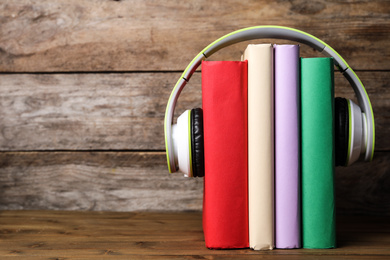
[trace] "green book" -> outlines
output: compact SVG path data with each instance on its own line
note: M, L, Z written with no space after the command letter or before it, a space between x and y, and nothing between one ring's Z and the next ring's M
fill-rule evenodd
M301 174L302 182L302 243L304 248L334 248L336 243L335 232L335 207L334 184L335 161L334 130L334 64L332 58L301 58L301 143L302 170Z

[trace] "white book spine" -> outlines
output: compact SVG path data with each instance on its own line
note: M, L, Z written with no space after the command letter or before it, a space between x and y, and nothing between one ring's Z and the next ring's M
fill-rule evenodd
M255 250L269 250L274 248L274 127L273 108L274 104L273 77L273 46L270 44L250 44L244 52L243 59L248 61L248 172L249 228L249 243L251 248Z

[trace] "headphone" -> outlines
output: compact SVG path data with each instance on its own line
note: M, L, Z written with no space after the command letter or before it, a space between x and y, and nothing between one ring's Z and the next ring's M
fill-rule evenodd
M198 108L187 110L177 118L177 123L173 124L174 109L178 98L182 90L202 61L209 57L214 53L223 48L243 41L267 38L292 40L307 45L319 51L329 57L333 57L334 62L352 86L357 98L359 106L351 100L342 98L335 98L335 158L335 166L348 166L359 159L360 155L364 153L364 161L371 161L374 153L375 139L375 131L374 116L369 97L362 83L356 74L342 57L330 46L321 40L310 34L293 28L278 26L254 26L232 32L214 41L201 51L188 65L177 82L170 95L166 109L164 122L165 142L168 167L170 174L179 170L187 177L204 177L203 120L202 110Z

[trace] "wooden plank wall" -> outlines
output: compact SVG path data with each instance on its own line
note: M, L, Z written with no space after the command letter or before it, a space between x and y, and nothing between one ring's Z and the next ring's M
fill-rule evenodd
M249 26L274 24L293 27L313 34L329 44L341 54L356 71L365 85L372 102L376 121L376 152L372 164L359 163L347 168L337 168L336 183L337 207L338 213L390 215L390 140L389 136L390 80L390 5L388 1L375 0L359 1L339 1L263 0L249 1L229 0L225 1L133 0L2 0L0 7L0 209L112 210L117 211L158 210L202 210L203 179L185 179L178 174L168 175L164 150L163 121L166 103L172 88L181 72L196 54L208 44L226 33ZM200 73L196 72L180 98L176 112L181 113L184 109L201 106ZM239 59L247 43L242 43L224 49L210 58L228 60ZM336 74L336 95L353 98L353 92L344 78ZM318 55L312 48L302 46L302 56Z

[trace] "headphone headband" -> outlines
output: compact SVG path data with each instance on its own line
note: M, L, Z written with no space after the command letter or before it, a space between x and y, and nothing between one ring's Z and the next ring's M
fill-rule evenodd
M301 43L309 46L319 51L329 57L333 57L335 63L343 74L351 84L357 97L360 106L362 111L365 115L367 120L367 139L365 158L366 161L372 160L374 152L375 140L375 128L373 112L369 97L362 83L358 77L343 58L329 45L314 36L302 31L288 27L276 26L256 26L238 30L223 36L210 44L199 53L190 63L184 71L172 91L166 108L164 124L165 139L168 167L170 172L174 172L177 170L173 152L172 129L174 110L178 98L182 90L202 61L209 57L214 53L223 48L243 41L268 38L277 39L285 39Z

